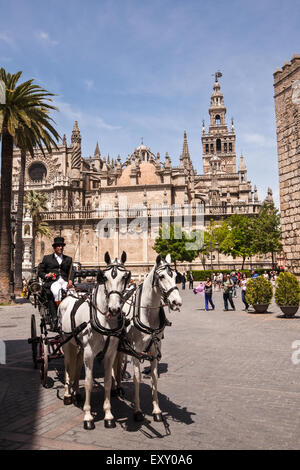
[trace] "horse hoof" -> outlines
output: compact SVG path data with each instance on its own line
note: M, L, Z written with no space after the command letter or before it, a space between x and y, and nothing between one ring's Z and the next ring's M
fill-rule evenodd
M84 421L84 429L87 430L91 430L95 429L95 426L94 421Z
M104 424L105 428L109 428L111 429L116 427L116 424L114 419L106 419L108 420L104 420Z
M136 412L134 414L134 420L138 422L140 422L144 421L144 416L142 412L140 411Z
M68 396L64 397L64 405L71 405L72 403L72 396Z
M163 421L162 414L163 413L155 413L154 415L153 413L153 418L155 422L161 422Z

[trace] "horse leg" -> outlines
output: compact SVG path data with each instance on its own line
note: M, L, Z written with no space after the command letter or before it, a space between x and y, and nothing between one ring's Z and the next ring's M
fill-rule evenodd
M162 420L162 415L161 411L159 407L158 400L157 384L158 382L158 363L157 359L154 359L151 363L151 369L152 389L152 400L153 410L152 414L153 414L154 421L159 422L163 421Z
M132 359L133 361L133 369L134 375L133 373L134 389L134 420L140 422L144 420L144 417L140 407L139 388L139 387L141 380L140 364L138 359L133 357Z
M71 373L70 375L71 367L71 362L72 358L71 349L71 344L66 344L62 347L63 349L64 356L65 376L65 383L64 404L68 405L72 404L71 382Z
M81 400L81 396L78 391L79 389L79 385L80 375L83 363L83 351L81 348L77 353L75 371L75 376L73 386L73 398L75 403L78 404Z
M84 429L91 430L95 428L94 421L93 417L91 413L91 393L93 385L93 367L94 357L92 351L87 351L87 347L84 352L85 377L85 401L83 411L84 409Z
M124 396L124 391L122 388L123 369L123 365L124 357L126 360L127 356L123 353L119 352L118 351L113 365L112 372L112 381L111 396Z
M111 396L112 376L112 370L114 362L116 358L117 353L116 344L115 345L116 340L111 338L111 342L109 347L105 355L104 362L104 390L105 392L103 408L104 412L104 423L106 428L115 428L116 426L113 414L111 412L111 401L110 394Z

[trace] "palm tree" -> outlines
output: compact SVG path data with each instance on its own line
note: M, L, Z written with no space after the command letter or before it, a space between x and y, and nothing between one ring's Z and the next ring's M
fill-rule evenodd
M48 210L47 203L47 197L44 193L32 190L26 192L24 200L25 209L28 210L33 220L33 240L32 263L32 267L35 268L35 239L37 235L49 237L53 234L52 233L47 222L43 221L41 213Z
M32 156L36 145L44 151L42 145L43 143L49 152L54 141L51 137L60 138L52 125L53 120L49 116L49 111L57 109L49 103L53 95L37 85L33 84L33 79L16 86L22 72L11 74L0 68L0 79L4 82L6 89L6 102L0 105L0 134L2 138L1 167L1 190L0 213L0 255L1 259L0 270L0 302L10 302L11 260L12 243L11 236L11 218L10 214L11 206L12 170L13 147L14 143L20 147L23 152L28 151Z

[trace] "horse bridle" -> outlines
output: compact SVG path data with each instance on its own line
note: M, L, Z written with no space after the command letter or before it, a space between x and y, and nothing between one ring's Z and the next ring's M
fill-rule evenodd
M120 263L116 261L112 263L108 266L108 267L101 271L102 275L103 276L98 276L98 280L97 278L98 283L104 285L104 292L107 300L107 302L111 294L116 294L120 296L122 301L123 301L124 292L131 279L131 272L126 270L123 264ZM124 288L123 288L122 292L116 290L112 290L108 292L106 286L106 281L104 278L106 272L110 271L111 269L112 271L111 275L114 280L117 276L117 270L127 273L125 280Z
M178 287L176 285L171 288L167 291L162 288L159 281L159 274L166 269L167 269L168 273L170 277L173 277L174 273L174 272L171 267L168 263L165 264L155 269L153 277L152 286L153 288L154 286L158 287L161 293L163 299L165 303L169 303L169 297L171 293L175 290L178 290Z

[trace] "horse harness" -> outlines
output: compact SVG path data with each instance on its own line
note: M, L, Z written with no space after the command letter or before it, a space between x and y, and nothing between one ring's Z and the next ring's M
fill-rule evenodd
M96 299L98 291L99 284L103 284L106 298L107 300L111 294L118 294L123 300L123 293L130 280L131 274L130 272L126 270L124 266L115 260L109 267L102 271L99 271L97 278L98 283L93 292L85 295L78 299L78 298L71 294L71 296L77 299L73 307L70 315L72 332L64 334L70 335L70 339L74 337L79 347L82 348L82 344L77 335L86 328L90 323L93 330L107 337L104 348L99 354L100 358L104 358L106 352L109 346L110 338L112 335L120 338L125 325L125 319L123 315L119 315L117 327L112 329L106 328L101 325L97 316L97 310L103 315L106 313L100 310L96 303ZM104 273L112 269L112 278L116 278L118 269L127 273L125 280L125 285L122 293L116 290L107 291L105 283L105 277ZM90 319L88 322L84 322L76 328L75 315L79 308L84 302L88 302L90 313Z
M142 353L135 351L126 337L126 319L122 312L119 316L118 327L111 329L105 328L100 323L97 315L97 311L105 315L96 304L96 300L99 284L104 284L104 289L107 300L112 293L119 294L124 304L136 291L136 285L124 294L124 291L130 280L131 273L127 272L124 289L122 293L115 290L108 292L106 288L103 273L112 269L112 276L114 279L117 275L117 269L125 270L124 266L116 262L102 272L97 286L91 294L87 294L81 298L73 297L77 299L71 311L71 323L72 333L64 333L71 336L66 341L74 337L79 347L82 348L82 344L77 335L81 332L90 324L93 330L107 337L103 350L98 355L99 359L103 359L109 346L110 339L113 335L119 339L118 351L137 357L142 363L144 359L151 361L154 359L161 360L160 341L162 340L157 336L162 333L167 323L166 316L162 304L159 311L160 320L160 324L158 328L152 328L147 325L143 324L140 318L140 310L143 308L153 308L140 306L143 283L138 286L135 298L131 304L130 309L133 305L133 324L142 333L150 336L150 341L147 347ZM167 264L155 270L152 286L158 287L165 303L167 303L169 295L176 289L178 290L177 285L165 292L159 284L158 279L159 273L166 268L172 278L173 272L170 266ZM90 314L90 318L89 322L84 322L76 328L75 316L80 306L87 301L89 304ZM156 351L156 356L154 357L150 354L150 350L153 344Z

